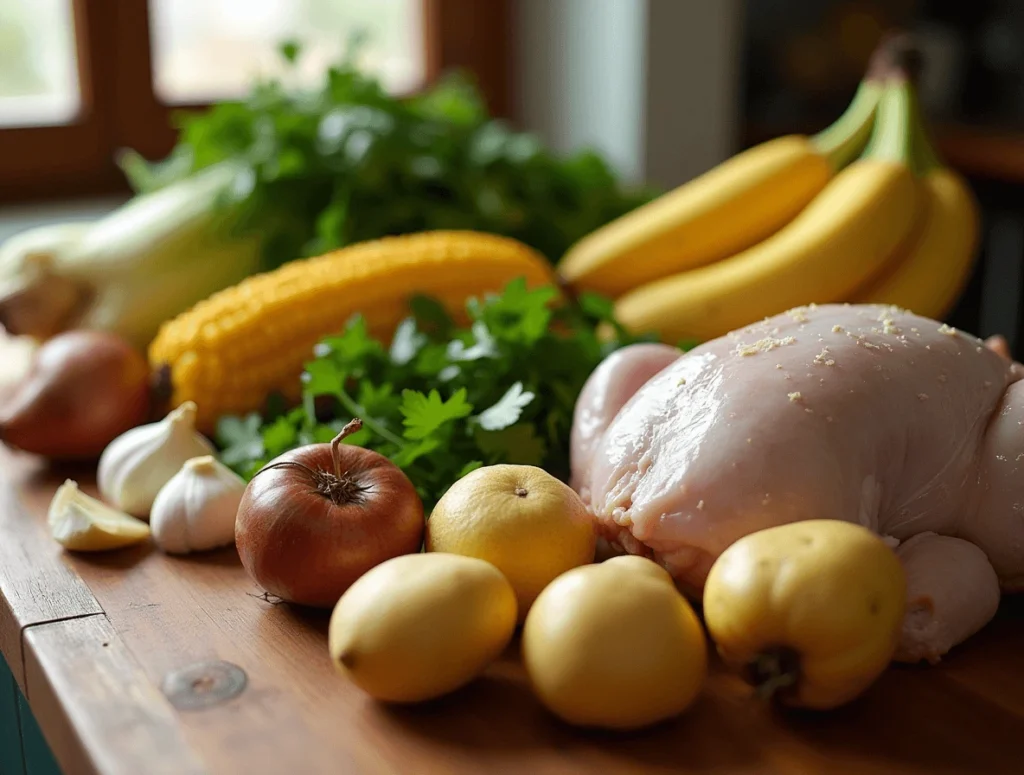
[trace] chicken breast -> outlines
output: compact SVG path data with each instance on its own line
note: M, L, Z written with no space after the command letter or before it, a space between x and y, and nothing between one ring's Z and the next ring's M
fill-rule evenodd
M652 557L665 566L689 593L699 595L711 564L726 547L748 533L779 524L814 518L844 519L867 526L895 546L923 533L954 537L973 543L987 557L1004 589L1024 583L1024 427L1024 369L971 335L892 307L869 305L826 305L795 309L705 344L674 360L643 383L603 429L573 448L575 485L585 494L603 536L615 546ZM645 374L630 372L630 358L622 357L621 365L594 376L603 386L599 393L620 395ZM946 564L950 545L932 540L914 551L915 574L925 579L934 574L928 563ZM980 572L976 591L943 606L943 616L956 617L963 606L978 603L990 611L988 577ZM962 621L935 624L947 640L965 637ZM919 643L905 653L932 658L949 646ZM588 416L589 385L577 405L577 417Z
M616 351L602 361L587 381L576 403L571 438L571 484L587 502L589 498L586 477L593 451L609 425L626 402L653 376L680 357L680 351L672 346L654 343L643 343L625 347Z

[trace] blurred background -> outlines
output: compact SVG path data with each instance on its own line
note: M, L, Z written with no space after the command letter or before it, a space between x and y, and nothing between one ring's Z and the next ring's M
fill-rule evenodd
M245 95L256 77L282 76L297 87L317 82L357 28L369 34L360 62L396 94L411 93L453 67L472 72L493 114L536 134L556 152L597 149L624 179L666 187L680 184L751 144L786 132L813 132L827 125L847 103L882 32L896 26L914 31L925 53L920 93L943 158L969 178L985 209L982 261L951 322L984 335L999 332L1020 343L1024 232L1020 203L1024 173L1024 4L1016 0L468 0L0 0L0 237L44 220L94 215L128 198L128 185L113 160L119 148L133 148L152 160L166 155L175 143L174 112ZM276 46L286 38L303 42L299 66L285 73Z

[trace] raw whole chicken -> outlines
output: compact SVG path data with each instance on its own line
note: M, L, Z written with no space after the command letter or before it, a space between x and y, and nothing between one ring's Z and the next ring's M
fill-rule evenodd
M1003 341L984 342L956 329L893 307L872 305L823 305L795 309L707 343L685 354L667 345L640 344L611 354L591 375L576 405L572 442L572 483L593 512L603 538L612 549L650 556L668 569L686 592L698 596L712 563L725 548L746 534L778 524L814 518L834 518L863 524L893 546L906 569L909 599L897 659L934 661L989 622L998 607L1000 591L1024 590L1024 367L1011 361Z

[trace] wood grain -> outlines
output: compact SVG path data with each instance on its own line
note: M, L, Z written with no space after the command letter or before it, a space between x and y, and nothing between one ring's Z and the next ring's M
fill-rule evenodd
M755 702L742 682L715 666L702 697L684 717L640 733L615 736L573 729L555 720L532 698L514 647L479 680L445 699L408 709L376 705L333 671L326 649L327 613L267 603L245 574L233 549L185 557L166 557L149 545L98 555L65 555L47 535L44 512L55 488L70 474L95 494L89 468L60 470L0 451L0 644L9 661L25 630L27 696L67 773L213 772L242 773L308 772L566 775L570 773L897 773L1019 773L1024 719L1024 600L1006 600L997 620L937 668L893 668L860 700L832 714L785 712ZM225 660L245 670L248 685L238 697L197 710L175 711L158 690L170 672L213 660Z
M184 743L173 709L137 666L103 614L34 626L25 633L25 646L27 699L62 770L69 775L101 773L131 775L145 774L190 775L205 772L203 765Z
M64 565L60 550L39 527L38 520L27 519L18 489L0 485L0 648L19 686L24 690L21 633L25 627L70 616L98 613L101 609L84 583ZM20 379L27 373L34 348L23 340L12 339L0 333L0 410ZM11 454L0 444L0 468L11 481L28 481L44 466L39 461L28 456ZM79 472L89 475L91 471L87 467Z
M71 617L100 613L102 609L84 582L65 565L60 547L52 541L45 529L45 503L39 512L40 500L36 497L34 514L26 511L19 490L6 484L11 481L32 482L44 468L37 460L24 455L15 455L0 446L0 466L5 482L0 485L0 647L19 686L24 690L22 647L22 631L29 626ZM87 469L70 469L62 472L49 471L46 476L91 475Z
M536 775L579 773L916 773L1019 773L1024 717L1024 600L1007 600L997 620L937 668L893 667L861 700L828 715L781 711L755 702L741 682L715 667L702 697L686 716L647 731L623 736L574 730L549 716L531 696L514 647L478 681L447 698L418 707L391 708L375 704L333 672L326 650L327 614L266 603L244 573L233 550L181 558L167 557L147 545L116 553L69 557L67 563L88 583L127 650L118 660L135 660L150 687L158 687L170 671L217 658L240 666L248 675L248 686L238 698L206 709L175 713L185 745L213 773L275 773L286 771L377 773L530 773ZM117 743L114 728L79 729L91 714L79 708L94 691L90 660L61 663L68 646L55 637L44 670L63 679L54 682L51 702L63 705L90 756L105 732ZM22 523L41 525L42 511L60 475L39 472L9 485L20 489L27 510ZM136 701L116 691L111 681L111 701L121 714ZM91 617L59 624L59 628L91 628L107 619ZM29 629L27 640L32 649L47 630L57 625ZM36 686L35 666L30 655L30 691ZM107 763L116 773L119 761Z

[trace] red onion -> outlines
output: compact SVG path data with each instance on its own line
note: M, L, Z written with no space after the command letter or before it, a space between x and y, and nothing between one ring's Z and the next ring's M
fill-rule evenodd
M341 443L344 438L362 427L356 418L330 443L309 445L283 454L263 467L246 487L236 519L236 544L242 563L254 581L266 591L289 602L318 607L333 607L346 589L367 571L391 557L420 551L424 530L423 504L407 476L388 459L371 450Z

